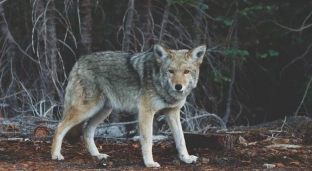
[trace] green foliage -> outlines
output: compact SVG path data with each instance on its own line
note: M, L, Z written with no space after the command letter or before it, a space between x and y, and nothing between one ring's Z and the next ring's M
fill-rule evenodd
M226 26L231 26L233 23L233 19L228 18L221 16L220 16L216 18L216 21L219 21L224 22L222 23Z
M222 51L222 54L227 56L231 55L236 56L243 56L243 57L245 56L249 56L249 52L245 50L241 50L234 47L231 49Z
M271 5L258 4L250 7L247 7L241 10L238 10L238 14L243 15L241 16L246 16L252 14L254 14L254 12L262 10L272 10L273 8L273 6Z
M205 4L201 3L198 3L198 7L199 5L200 9L205 10L205 9L209 9L209 6Z
M264 59L267 58L268 54L264 53L266 54L262 54L258 55L261 56L259 57Z
M265 10L265 11L269 10L269 11L273 9L273 6L271 5L266 5L259 3L261 4L254 5L250 7L246 7L241 10L237 10L237 12L235 13L240 14L237 16L247 16L253 14L257 11ZM216 19L216 21L220 21L223 22L224 25L230 27L228 26L232 26L233 22L233 19L229 18L230 17L218 16Z
M272 56L278 56L280 54L276 51L272 50L268 50L269 55Z
M218 77L214 77L214 81L218 83L226 82L230 82L232 80L230 78L223 76L216 76Z
M268 52L266 53L258 53L255 55L259 58L265 59L269 57L272 57L280 55L278 54L280 53L274 50L268 50Z
M204 10L209 9L209 6L208 5L203 3L199 3L198 1L194 0L168 0L167 3L168 1L168 6L170 6L174 4L179 4L183 5L184 4L191 4L195 5L201 9Z

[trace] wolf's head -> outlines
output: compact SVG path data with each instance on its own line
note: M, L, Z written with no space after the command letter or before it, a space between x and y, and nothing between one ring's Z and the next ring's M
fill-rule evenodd
M190 50L174 50L168 49L160 45L156 44L153 49L157 62L160 67L160 70L162 78L161 83L162 87L168 91L169 95L179 100L185 98L190 92L194 88L195 88L198 80L200 63L201 64L206 51L206 45L201 45Z

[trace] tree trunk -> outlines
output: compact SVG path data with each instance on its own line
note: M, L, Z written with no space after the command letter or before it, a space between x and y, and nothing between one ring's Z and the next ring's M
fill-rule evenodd
M6 93L9 97L7 99L7 103L10 104L11 108L14 108L17 104L17 100L15 95L14 95L16 92L17 84L15 80L16 72L16 65L15 63L16 59L16 55L15 51L16 47L14 39L9 30L5 16L4 10L2 4L4 3L0 3L0 28L2 33L5 37L5 41L7 44L7 50L4 50L2 51L6 51L6 56L8 60L8 65L6 66L2 64L0 65L1 69L3 67L9 68L7 69L10 70L10 74L9 79L10 77L8 88ZM7 116L7 112L5 112L6 115L3 117L9 117Z
M158 43L162 43L163 41L163 37L165 29L169 14L169 8L167 0L166 2L165 10L164 12L161 26L161 30L160 31Z
M45 66L44 56L44 52L45 48L41 45L44 45L44 37L45 33L44 32L45 28L44 26L45 14L44 1L38 1L34 0L31 2L33 5L33 15L34 15L32 20L33 24L33 36L32 34L33 40L32 39L33 45L33 50L36 55L38 59L39 65L39 76L41 80L39 81L40 83L39 87L42 92L42 96L45 96L46 88L44 82L41 78L43 78L43 72L47 70ZM38 98L42 98L41 95L40 97L36 97Z
M56 35L54 19L55 19L55 7L54 0L48 0L47 2L46 17L46 28L45 35L46 39L45 42L46 56L45 56L47 63L47 67L48 69L47 74L48 74L44 81L46 85L49 104L47 109L49 110L52 106L54 104L56 93L56 87L58 82L57 71L58 73L57 60L57 50L56 41L57 43ZM48 114L49 117L52 117L52 109Z
M148 50L151 47L150 42L152 37L151 30L151 25L152 21L151 16L151 8L152 4L151 0L144 0L140 2L143 3L144 3L144 9L143 7L141 12L140 10L140 14L142 14L140 18L141 23L141 29L143 33L143 44L141 50L144 51Z
M124 24L124 34L122 48L123 51L128 52L129 50L130 42L131 30L133 18L134 8L134 0L129 0L126 20Z
M194 25L195 27L193 31L194 31L193 42L193 46L198 46L201 42L201 38L202 36L200 32L201 25L202 15L202 11L198 9L197 11L196 9L196 13L194 19ZM196 1L200 4L203 4L203 0L198 0Z
M235 79L236 65L236 59L234 58L231 59L232 65L232 72L231 79L228 90L228 94L227 98L226 109L224 117L222 118L225 124L226 123L228 122L228 119L231 113L232 97ZM234 22L236 25L234 27L234 39L235 37L234 46L237 47L238 47L238 41L237 43L238 37L238 29L237 27L238 23L237 16L235 16L234 21ZM236 1L236 7L237 13L235 14L238 14L238 1Z
M79 1L80 11L79 11L81 18L80 32L81 38L81 45L80 54L83 55L87 54L92 52L92 48L91 50L92 44L92 39L91 35L92 27L92 18L91 14L92 0L81 0Z
M227 98L226 109L224 117L221 119L225 122L223 123L227 123L228 121L228 119L231 113L232 96L233 92L233 88L235 80L235 74L236 64L235 59L232 59L232 73L231 80L228 90L228 94Z
M40 87L42 91L42 96L39 100L45 107L40 109L40 116L46 116L52 118L53 114L53 110L52 110L55 99L56 94L56 90L58 82L57 71L58 73L57 58L57 50L56 41L57 43L56 35L54 19L55 19L55 7L54 0L49 0L45 1L35 1L34 6L34 21L33 19L35 29L34 33L37 40L33 40L37 42L36 47L36 51L39 63L40 71L39 76L40 74Z

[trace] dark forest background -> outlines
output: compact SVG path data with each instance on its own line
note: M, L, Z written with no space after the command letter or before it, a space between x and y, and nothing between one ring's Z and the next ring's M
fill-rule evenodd
M2 117L12 117L21 114L27 114L52 119L60 119L65 88L67 84L67 77L72 67L81 55L97 51L114 50L121 50L129 52L139 52L147 50L155 43L161 43L173 49L191 48L200 44L206 44L208 48L201 71L198 87L188 99L188 102L182 113L186 122L193 122L199 125L206 124L210 121L209 117L219 116L227 125L252 125L266 121L284 118L285 116L300 115L312 117L312 89L310 85L312 78L312 9L312 2L308 0L295 1L291 0L147 0L12 0L0 0L0 7L0 113Z

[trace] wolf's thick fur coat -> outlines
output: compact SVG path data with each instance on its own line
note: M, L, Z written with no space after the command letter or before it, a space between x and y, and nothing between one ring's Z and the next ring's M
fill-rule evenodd
M52 147L52 159L63 160L64 158L61 154L61 146L63 138L66 134L73 137L79 136L84 122L88 121L83 131L83 137L86 147L92 156L96 156L100 159L109 157L105 154L99 153L94 142L94 133L97 126L100 123L114 110L127 111L133 113L138 113L140 137L144 162L147 167L159 167L160 165L153 160L152 151L152 124L155 113L160 112L164 113L175 140L180 160L186 163L191 163L197 160L197 157L188 154L180 121L180 108L184 105L186 98L197 83L199 74L199 68L204 56L206 50L206 46L202 45L189 50L175 50L169 49L157 44L147 52L131 54L117 51L97 52L80 58L73 68L69 76L69 81L66 90L64 104L63 119L55 131Z

